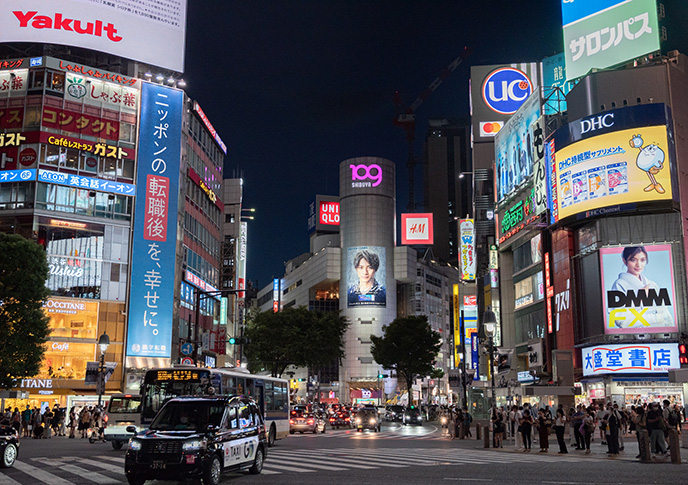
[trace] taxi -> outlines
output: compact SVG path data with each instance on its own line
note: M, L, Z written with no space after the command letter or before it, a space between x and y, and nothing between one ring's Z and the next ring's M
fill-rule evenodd
M224 471L248 470L252 475L261 473L268 448L264 422L257 405L251 398L243 396L213 396L209 397L179 397L166 402L145 431L136 432L136 426L130 426L127 430L136 434L131 438L125 460L125 474L129 485L141 485L147 480L178 480L187 478L202 479L204 484L217 485Z

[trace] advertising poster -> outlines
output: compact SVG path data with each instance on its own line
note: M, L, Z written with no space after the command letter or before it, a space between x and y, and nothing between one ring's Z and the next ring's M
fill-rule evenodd
M470 281L476 279L476 255L475 238L474 219L460 219L460 263L462 280Z
M414 213L410 214L401 214L402 227L401 233L403 245L413 245L418 244L429 245L433 244L433 213Z
M664 105L656 104L625 108L609 111L569 123L555 132L555 154L550 159L551 168L550 181L552 222L556 222L569 216L584 213L597 216L597 209L615 207L615 211L623 210L624 205L645 202L671 200L674 195L671 180L671 162L672 154L668 140Z
M348 308L357 307L386 307L386 269L385 248L376 246L348 247L347 254L347 304Z
M600 249L600 259L606 334L676 332L677 328L676 298L671 249L669 244L661 245L636 245L632 246Z
M657 8L657 0L608 0L582 1L562 0L563 35L564 39L567 80L573 80L586 74L593 68L602 69L660 50Z
M582 348L583 370L584 376L620 373L651 373L666 372L671 369L680 369L678 343L666 343L656 344L611 344Z
M154 357L169 358L171 354L172 326L173 321L176 242L176 224L179 189L183 92L159 85L144 83L142 91L137 182L138 193L136 200L132 240L132 254L138 255L132 263L126 356L131 357Z
M542 64L543 88L543 114L548 115L552 115L563 112L567 110L566 96L574 84L566 81L565 57L563 53L543 59Z
M535 160L539 157L534 152L534 137L533 126L538 120L540 116L540 95L537 91L528 98L514 115L505 123L503 128L498 132L495 138L496 187L498 203L504 200L532 176ZM542 133L538 136L542 139Z

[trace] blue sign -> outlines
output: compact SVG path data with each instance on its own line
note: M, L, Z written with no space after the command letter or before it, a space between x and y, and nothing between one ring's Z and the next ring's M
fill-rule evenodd
M563 112L567 110L566 98L565 97L575 84L571 82L566 82L565 55L563 53L543 59L542 64L543 88L543 110L545 115L551 115Z
M565 26L571 23L585 18L591 16L616 5L624 2L626 0L597 0L593 1L577 0L562 0L562 25Z
M139 132L137 183L140 192L136 198L133 236L130 299L126 356L131 357L149 357L170 358L171 352L175 280L176 235L180 171L183 92L160 85L143 82L142 87Z
M119 194L130 196L134 196L136 192L136 186L131 184L100 179L41 169L38 172L38 181L62 185L79 188Z
M193 351L193 345L190 343L186 343L181 346L181 353L184 355L190 355Z
M23 170L5 170L0 172L0 183L19 182L32 181L36 180L36 169L25 169Z
M471 336L471 367L474 371L473 381L480 380L479 367L479 340L477 334L473 333Z
M30 58L30 67L32 67L41 66L43 58L41 57L36 57L34 58Z
M679 369L680 365L678 343L647 344L612 344L587 347L582 349L583 369L584 376L608 374L638 373L642 374L653 373L666 373L671 369Z
M531 81L525 73L515 68L509 67L503 67L497 69L489 74L484 80L482 88L482 97L487 106L497 113L504 115L513 115L533 92L533 85Z

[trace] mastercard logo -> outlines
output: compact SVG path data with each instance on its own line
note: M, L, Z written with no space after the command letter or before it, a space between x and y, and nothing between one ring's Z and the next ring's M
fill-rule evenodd
M504 124L504 122L498 121L492 122L480 122L480 137L492 137L496 135L496 133L500 131Z

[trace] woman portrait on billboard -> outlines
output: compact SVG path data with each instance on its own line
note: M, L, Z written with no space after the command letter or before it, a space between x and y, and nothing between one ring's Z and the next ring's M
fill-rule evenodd
M385 287L376 280L375 276L380 267L380 258L376 253L368 249L362 249L357 251L353 259L353 265L359 281L349 286L348 291L348 305L363 305L385 304L386 300L386 294Z
M643 273L649 261L648 253L644 246L633 246L624 248L621 254L622 260L626 270L618 275L611 287L611 291L620 291L627 295L629 290L633 290L633 293L638 296L641 291L649 296L649 290L654 290L655 295L658 295L660 291L659 285L646 277ZM664 306L653 305L642 313L643 318L653 327L673 327L674 323L672 315L668 308ZM615 320L615 325L620 328L624 328L625 322L632 322L636 320L634 316L629 315L626 319L620 320ZM642 304L635 308L643 308Z

